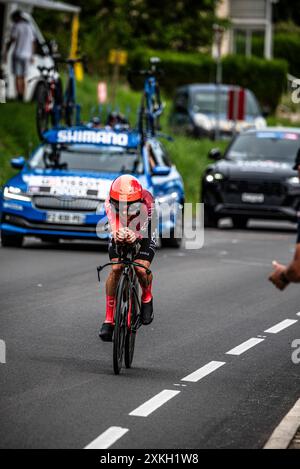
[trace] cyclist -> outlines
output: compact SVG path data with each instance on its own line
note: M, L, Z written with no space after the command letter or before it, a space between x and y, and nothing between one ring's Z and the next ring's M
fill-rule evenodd
M131 244L138 242L139 246L139 250L135 258L136 262L148 268L149 268L155 254L156 248L156 218L154 200L151 194L147 190L143 189L139 181L134 177L130 175L122 175L113 181L110 190L109 196L105 203L105 207L108 219L111 229L111 238L109 246L109 256L111 261L118 261L118 244ZM117 286L122 272L122 265L113 265L106 283L106 317L98 336L104 341L112 341L112 337L114 328L114 318L115 298ZM152 274L148 275L145 269L140 267L135 267L136 272L142 291L141 320L144 325L151 324L153 317Z

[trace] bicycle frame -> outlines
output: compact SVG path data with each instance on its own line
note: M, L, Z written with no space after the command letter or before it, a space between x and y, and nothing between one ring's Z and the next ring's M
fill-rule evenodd
M79 126L80 124L80 115L81 109L80 105L76 103L76 82L74 66L76 62L80 62L79 61L73 60L69 60L67 61L68 67L68 82L64 98L64 103L66 107L69 106L73 107L74 106L76 110L76 125Z
M149 276L152 271L143 265L132 260L125 255L124 258L121 254L119 261L114 261L107 263L102 266L97 267L98 279L100 283L101 281L100 274L106 267L116 265L123 265L124 269L122 275L127 277L130 287L130 291L134 296L137 303L140 312L141 306L141 302L135 287L135 281L136 274L134 270L134 266L144 268L146 272ZM138 315L136 324L134 326L132 331L136 331L141 325L140 320ZM129 254L133 254L132 250Z
M150 138L155 135L155 122L163 112L163 106L161 102L160 91L156 76L157 75L156 68L153 64L151 70L144 72L140 72L146 76L143 94L142 101L139 114L139 130L142 136L143 141L146 137ZM144 116L146 119L146 133L144 130ZM157 108L158 109L154 110L154 105L157 104Z

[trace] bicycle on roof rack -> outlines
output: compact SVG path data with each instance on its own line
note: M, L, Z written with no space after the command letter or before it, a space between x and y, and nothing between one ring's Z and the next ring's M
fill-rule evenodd
M160 131L159 118L163 111L163 105L161 99L159 83L157 79L161 74L157 67L160 62L160 58L154 57L150 59L150 69L141 71L139 73L146 77L144 84L143 94L139 111L139 121L138 123L139 131L143 139L153 137L158 129Z
M107 267L113 265L123 265L124 267L122 274L117 287L115 313L114 317L115 323L113 338L113 368L115 374L119 374L124 360L126 368L130 368L132 364L134 353L136 333L141 325L141 306L140 289L136 273L134 267L136 266L144 268L149 276L152 272L141 264L134 261L134 258L138 251L139 247L139 243L137 242L132 245L118 245L119 257L117 262L110 262L97 268L99 283L100 281L100 273Z
M43 135L51 127L59 127L62 118L68 127L75 125L80 125L81 121L80 116L81 107L76 102L76 85L75 72L74 68L76 63L82 63L85 65L86 58L67 59L55 58L55 66L51 67L38 67L41 74L36 96L37 100L36 122L38 134L41 140L43 140ZM62 82L57 69L57 63L63 63L68 65L68 78L65 92L63 92Z

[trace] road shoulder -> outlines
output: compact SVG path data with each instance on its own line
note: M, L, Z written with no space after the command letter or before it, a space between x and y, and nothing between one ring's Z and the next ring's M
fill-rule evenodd
M292 408L286 415L275 429L267 442L264 447L264 449L287 449L290 445L294 438L300 426L300 400L299 398Z

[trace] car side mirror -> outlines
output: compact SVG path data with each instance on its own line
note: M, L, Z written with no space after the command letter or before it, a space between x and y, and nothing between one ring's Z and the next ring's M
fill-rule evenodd
M12 158L10 162L12 167L12 168L22 170L25 164L25 158L22 156L18 156L20 157Z
M152 175L155 176L168 176L170 174L171 168L170 168L166 166L157 166L152 169Z
M219 148L214 148L210 150L208 156L211 159L215 161L219 160L223 157L222 156L221 152Z

